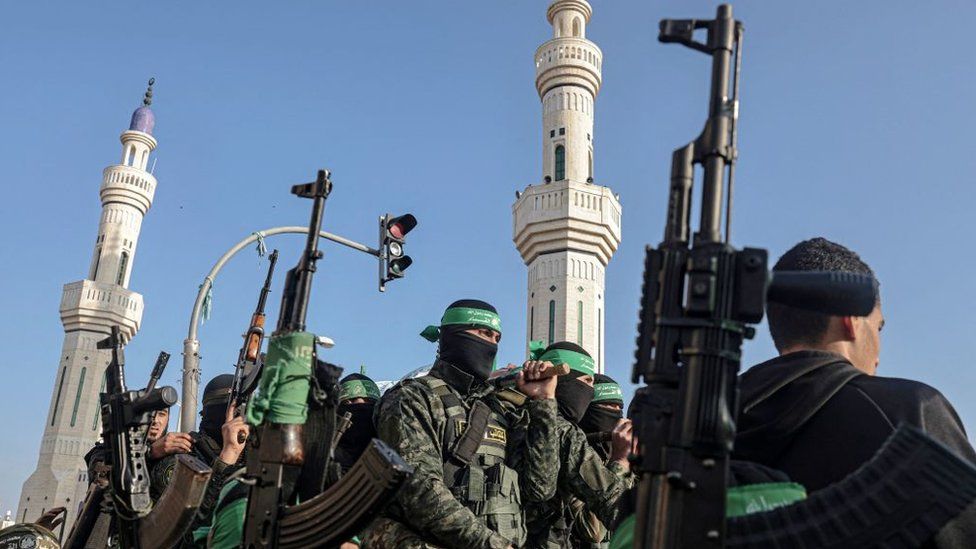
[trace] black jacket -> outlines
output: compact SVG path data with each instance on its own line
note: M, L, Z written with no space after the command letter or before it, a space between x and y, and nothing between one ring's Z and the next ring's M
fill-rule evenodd
M900 422L918 427L963 457L976 462L976 454L953 407L939 391L922 383L909 380L866 375L857 370L843 357L833 353L817 351L801 351L778 357L750 369L740 376L740 412L734 454L735 459L754 461L784 472L812 492L842 479L870 459ZM976 547L976 505L970 508L940 532L938 547Z

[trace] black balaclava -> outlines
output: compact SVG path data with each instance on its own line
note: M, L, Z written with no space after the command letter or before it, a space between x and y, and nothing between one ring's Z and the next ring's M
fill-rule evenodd
M351 414L351 424L339 440L336 449L336 458L344 471L351 467L368 446L372 438L377 436L376 430L373 421L374 410L377 403L375 399L367 398L367 402L359 403L352 403L348 400L341 400L337 409L337 415L342 416L347 412ZM363 380L373 382L370 378L357 372L342 378L341 385L351 381Z
M618 400L604 400L591 402L580 423L580 427L587 433L607 432L612 431L618 422L623 416L622 408L623 404L622 399ZM612 378L603 374L594 374L594 384L595 388L600 385L607 384L617 384ZM621 410L616 410L604 407L599 404L609 403L620 404Z
M555 395L559 413L567 420L578 425L581 420L594 396L593 388L576 379L587 374L576 370L571 370L568 374L559 376L556 387ZM546 351L554 349L562 349L590 356L583 348L576 344L569 342L557 342L547 347Z
M488 342L474 335L464 332L476 326L456 324L442 326L440 330L439 349L439 358L451 364L481 381L486 380L493 369L498 348L497 344ZM460 300L451 304L448 308L460 307L487 310L497 314L497 310L491 305L479 300Z
M211 379L206 386L203 394L200 427L200 431L216 441L219 445L223 445L221 428L225 421L229 396L234 378L233 374L221 374Z

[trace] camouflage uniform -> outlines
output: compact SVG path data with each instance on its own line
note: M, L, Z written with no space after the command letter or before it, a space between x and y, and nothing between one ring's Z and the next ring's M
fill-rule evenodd
M573 507L570 503L573 498L580 500L588 511L603 524L611 524L616 515L618 498L633 485L632 476L625 472L621 466L615 462L605 465L604 460L589 445L582 430L560 417L557 426L559 445L559 469L557 494L543 505L530 507L528 520L529 536L527 547L556 549L570 546L569 535L573 526Z
M398 548L454 547L461 548L502 548L524 544L526 533L522 504L547 501L555 495L558 462L556 439L556 404L553 399L530 400L521 409L497 399L490 386L447 362L438 359L428 376L403 381L384 396L377 412L377 434L416 469L383 517L373 522L363 547ZM467 425L478 425L477 408L491 410L484 431L467 430ZM465 464L461 449L472 444L478 448Z

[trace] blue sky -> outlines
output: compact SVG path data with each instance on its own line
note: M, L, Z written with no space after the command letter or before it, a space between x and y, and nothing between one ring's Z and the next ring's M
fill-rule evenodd
M289 185L311 179L317 167L330 167L336 187L325 214L324 229L373 244L377 214L412 211L420 221L406 248L415 261L406 278L378 294L371 257L329 245L314 284L309 326L338 342L328 359L353 369L364 363L375 378L393 378L432 359L434 348L415 334L457 297L482 297L497 305L505 323L500 359L519 360L524 336L525 269L510 239L513 192L540 180L541 112L533 84L533 51L550 36L544 1L427 2L366 2L216 3L127 4L108 7L66 2L10 4L0 24L0 170L4 299L0 330L5 336L0 395L0 512L15 508L22 481L34 468L62 338L58 307L62 284L85 276L98 223L100 171L121 155L117 138L141 98L148 76L156 76L157 198L144 223L130 286L146 297L142 330L127 351L131 380L144 380L159 349L174 354L164 381L177 385L181 347L197 285L220 254L254 229L307 223L308 203L288 195ZM881 278L886 324L879 374L923 380L945 392L967 424L976 422L972 364L976 259L970 242L976 161L970 131L976 116L976 80L968 24L976 15L972 2L774 2L751 0L736 3L736 16L746 23L734 244L767 247L775 258L799 240L820 234L859 250ZM624 381L632 363L644 245L661 239L670 152L697 136L705 117L709 68L706 56L655 40L660 17L712 17L714 2L595 0L588 36L604 50L604 86L596 102L595 179L621 195L624 239L607 272L606 356L610 374ZM201 330L204 378L230 370L265 267L254 253L242 253L223 272L215 285L213 317ZM761 361L774 353L765 330L745 348L745 363ZM282 271L296 262L300 237L268 239L281 250Z

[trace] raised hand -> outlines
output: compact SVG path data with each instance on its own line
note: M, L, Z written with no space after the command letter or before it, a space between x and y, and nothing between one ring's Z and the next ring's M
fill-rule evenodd
M229 406L226 413L225 422L221 428L221 433L223 441L223 445L219 457L220 460L227 464L232 464L236 463L244 449L247 438L249 434L249 426L245 421L243 417L235 416L236 407Z

